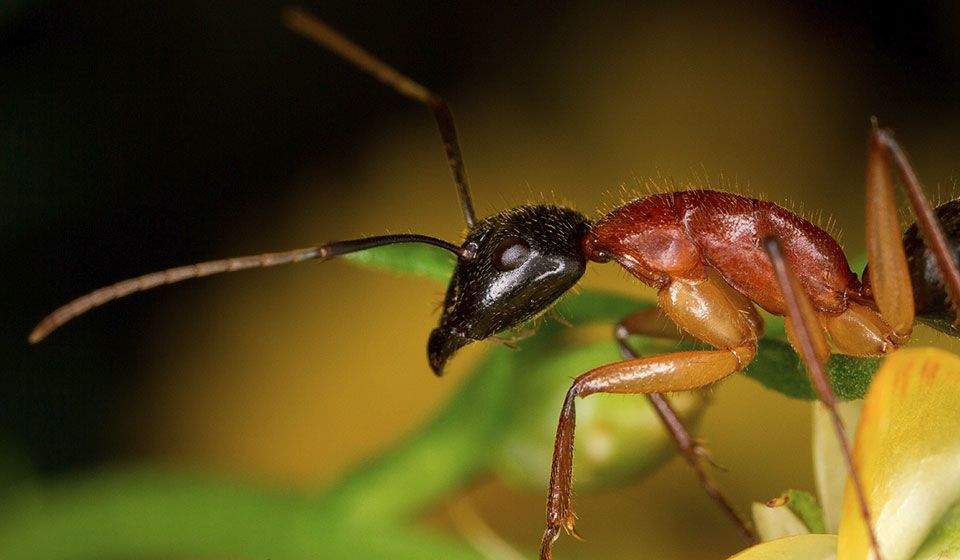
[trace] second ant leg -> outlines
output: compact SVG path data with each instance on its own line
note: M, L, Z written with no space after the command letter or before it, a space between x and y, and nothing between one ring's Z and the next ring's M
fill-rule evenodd
M667 396L661 393L651 393L646 395L664 426L674 441L681 455L695 473L706 493L734 523L742 537L751 545L759 542L757 536L746 519L742 517L730 501L711 478L704 465L703 458L707 456L706 451L689 431ZM628 336L635 335L662 338L679 339L677 327L667 320L658 309L646 309L633 314L620 321L615 328L615 334L622 356L628 360L640 357L626 343Z
M772 264L788 310L787 316L793 325L794 335L791 341L806 366L812 383L820 401L828 408L846 462L863 518L874 553L874 560L883 560L873 523L867 497L845 433L845 429L836 407L836 397L827 377L824 366L829 353L824 353L820 349L827 347L827 342L819 325L816 312L791 269L778 239L774 237L767 237L762 242Z
M648 394L700 389L746 367L755 356L762 325L752 305L731 289L719 275L707 269L704 277L691 280L674 280L659 291L659 305L675 324L719 350L686 351L627 360L598 367L576 378L567 394L563 404L557 430L547 503L547 525L541 545L540 558L546 560L552 559L552 546L562 529L574 534L575 517L571 502L573 475L573 446L576 417L575 400L597 393Z

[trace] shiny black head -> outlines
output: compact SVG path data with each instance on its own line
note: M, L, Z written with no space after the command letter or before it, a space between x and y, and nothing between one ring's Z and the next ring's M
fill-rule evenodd
M432 331L428 343L428 355L431 367L440 376L447 360L460 348L472 342L485 339L497 333L520 325L542 313L565 292L575 285L585 271L586 261L580 245L590 226L588 219L576 211L555 206L535 205L507 210L478 222L469 232L462 246L464 254L459 260L447 292L439 326Z

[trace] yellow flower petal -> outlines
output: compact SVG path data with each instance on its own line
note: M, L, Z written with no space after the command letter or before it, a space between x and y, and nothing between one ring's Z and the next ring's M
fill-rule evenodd
M865 401L856 439L854 457L864 484L884 560L906 560L912 557L931 530L960 497L960 358L945 351L927 348L901 350L888 357L874 379ZM843 560L860 560L873 557L852 484L848 481L845 493L839 536L838 557Z
M784 538L754 546L730 558L729 560L837 560L837 535L808 534Z

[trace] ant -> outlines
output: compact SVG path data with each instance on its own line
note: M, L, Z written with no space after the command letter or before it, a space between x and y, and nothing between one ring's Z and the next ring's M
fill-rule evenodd
M439 324L428 337L427 354L431 369L439 377L448 361L462 346L517 328L545 313L580 280L589 262L615 261L641 281L658 289L659 308L669 321L712 348L638 357L626 342L631 335L665 336L664 317L648 310L627 316L616 325L615 334L624 361L595 367L574 380L562 405L551 468L540 560L552 558L552 547L562 528L577 537L571 503L576 400L597 393L645 394L710 496L751 543L757 537L713 482L700 463L705 452L687 430L664 393L702 388L745 368L755 355L765 326L756 306L785 318L787 338L806 363L818 397L830 409L876 558L882 558L870 519L871 512L836 409L836 399L822 367L832 351L855 356L877 356L893 351L909 340L915 316L954 336L960 335L955 304L960 301L960 272L953 257L960 251L950 243L939 222L946 224L950 241L960 238L960 200L932 209L906 156L890 131L873 124L868 149L867 186L868 267L860 280L852 271L838 243L823 230L774 203L711 190L662 192L633 200L592 221L578 211L554 205L522 205L479 220L474 213L467 177L450 107L438 96L299 9L287 9L284 18L289 27L327 48L403 95L428 107L438 124L468 232L460 245L421 234L380 235L271 254L216 260L151 273L99 289L62 306L44 319L29 336L34 344L79 314L130 294L186 279L308 260L322 261L378 246L410 242L434 245L452 253L458 261L447 291ZM918 220L902 237L893 192L893 170L897 169Z

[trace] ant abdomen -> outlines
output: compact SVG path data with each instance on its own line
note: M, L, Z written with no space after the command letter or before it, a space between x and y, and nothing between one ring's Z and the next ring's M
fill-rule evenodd
M918 226L915 222L904 233L903 240L913 291L917 320L942 332L956 337L960 336L960 331L954 323L957 318L956 312L945 291L943 277L932 252L928 250L918 230ZM942 204L936 208L935 212L945 234L949 249L955 259L960 259L960 199Z

